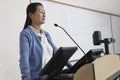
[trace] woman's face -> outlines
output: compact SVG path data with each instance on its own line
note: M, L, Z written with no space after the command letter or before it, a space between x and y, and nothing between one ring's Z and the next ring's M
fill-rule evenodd
M37 25L40 25L45 23L45 11L43 7L39 5L39 6L36 7L36 9L35 13L30 13L29 16L30 16L32 20L32 24L33 23Z

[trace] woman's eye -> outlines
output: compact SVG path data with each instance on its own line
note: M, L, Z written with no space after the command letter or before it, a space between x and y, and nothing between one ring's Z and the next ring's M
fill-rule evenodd
M45 13L45 11L43 10L38 11L41 13Z

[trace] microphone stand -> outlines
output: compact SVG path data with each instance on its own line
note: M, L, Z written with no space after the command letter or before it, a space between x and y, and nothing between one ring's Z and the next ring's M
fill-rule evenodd
M57 24L54 24L55 27L58 27L62 29L69 37L77 46L84 54L86 58L87 63L88 62L87 57L85 54L85 53L81 47L76 43L78 42L75 42L75 41L69 34L65 29Z

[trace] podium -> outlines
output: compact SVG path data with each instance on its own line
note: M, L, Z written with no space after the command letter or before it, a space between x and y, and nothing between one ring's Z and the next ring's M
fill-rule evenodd
M111 55L106 55L96 59L96 60L91 63L89 63L83 66L79 69L77 71L74 76L74 79L72 80L116 80L119 76L120 78L120 55L110 54Z

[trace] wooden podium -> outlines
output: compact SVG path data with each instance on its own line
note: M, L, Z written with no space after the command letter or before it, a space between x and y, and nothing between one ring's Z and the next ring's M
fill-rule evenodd
M87 64L83 66L76 72L73 80L115 80L113 78L117 77L115 76L120 76L120 55L110 54L111 55L106 55L101 57L97 59L91 63Z

